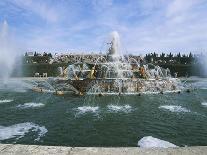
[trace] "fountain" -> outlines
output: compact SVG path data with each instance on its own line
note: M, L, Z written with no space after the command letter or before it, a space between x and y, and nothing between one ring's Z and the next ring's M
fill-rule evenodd
M20 61L21 57L17 55L20 51L16 48L16 45L13 36L10 32L9 30L9 26L6 20L1 24L0 22L0 67L1 65L0 74L0 90L5 90L19 92L25 92L26 89L31 89L32 87L29 83L25 83L22 79L11 78L12 75L15 71L15 75L17 75L21 74L21 66L20 68L21 59Z
M4 21L2 25L0 27L0 55L1 53L0 60L0 64L1 68L0 73L0 78L3 79L4 83L6 83L12 72L14 63L15 62L16 52L13 45L10 36L9 38L9 33L8 29L9 29L7 22L8 21Z
M63 71L65 76L60 78L55 78L48 80L48 83L54 88L54 92L61 95L73 92L80 95L86 94L91 95L110 95L133 94L139 94L137 95L148 93L157 93L176 92L180 92L183 88L182 84L179 79L171 77L169 69L165 69L154 65L149 63L149 64L144 63L142 59L136 60L127 56L120 54L120 45L119 34L114 31L111 36L111 42L107 43L109 47L106 55L98 58L95 63L80 62L70 65Z

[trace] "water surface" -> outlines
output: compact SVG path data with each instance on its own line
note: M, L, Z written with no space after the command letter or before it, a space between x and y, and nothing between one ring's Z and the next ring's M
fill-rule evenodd
M144 137L150 136L164 140L179 146L188 146L207 145L207 79L196 79L190 82L195 90L190 93L185 92L168 94L147 94L139 96L134 95L128 96L105 96L101 97L87 96L82 97L73 95L63 96L57 96L47 93L43 94L32 92L24 87L20 88L20 84L16 87L1 85L0 88L0 143L7 143L29 144L48 145L81 146L137 146L138 141Z

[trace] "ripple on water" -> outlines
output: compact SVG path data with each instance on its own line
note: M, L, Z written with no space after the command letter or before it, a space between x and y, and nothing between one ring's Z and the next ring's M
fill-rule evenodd
M92 113L97 113L99 109L99 107L97 106L94 107L90 106L81 106L83 107L78 107L77 110L79 114Z
M164 148L173 147L177 147L177 146L167 141L162 140L157 138L155 138L151 136L148 136L144 137L138 141L138 146L142 148L157 148L155 147Z
M128 113L132 111L132 107L129 105L123 105L125 106L117 105L111 105L113 104L107 106L107 108L108 108L110 112L123 112Z
M164 105L159 107L160 109L164 109L168 110L172 112L189 112L191 111L181 106L169 105Z
M207 102L202 102L201 105L207 107Z
M37 103L29 102L31 103L26 103L17 105L17 108L23 109L34 108L39 108L45 106L45 104L41 103Z
M3 99L5 100L0 100L0 104L3 103L8 103L14 101L11 99Z
M13 125L6 127L4 126L0 126L0 141L9 139L14 138L17 140L23 137L28 133L31 131L33 132L37 132L38 134L37 139L36 137L35 141L39 141L41 137L43 137L48 131L44 126L40 126L36 124L29 122L25 122L27 123L21 123Z

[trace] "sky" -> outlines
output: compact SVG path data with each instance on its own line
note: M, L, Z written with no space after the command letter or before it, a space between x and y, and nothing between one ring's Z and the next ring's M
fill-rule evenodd
M62 52L66 51L83 52L104 52L105 45L108 41L111 32L116 31L119 33L121 40L123 53L136 54L154 52L182 52L187 53L191 52L198 53L207 51L207 0L0 0L0 24L7 20L10 33L15 39L16 43L22 50L29 51L41 51Z

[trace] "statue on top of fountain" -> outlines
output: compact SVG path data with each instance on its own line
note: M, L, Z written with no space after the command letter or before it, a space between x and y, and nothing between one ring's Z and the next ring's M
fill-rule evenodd
M109 49L108 50L107 57L107 61L112 62L117 61L119 60L119 56L120 56L118 52L120 51L120 41L118 32L114 31L111 35L112 35L112 39L110 43L106 43L110 45Z

